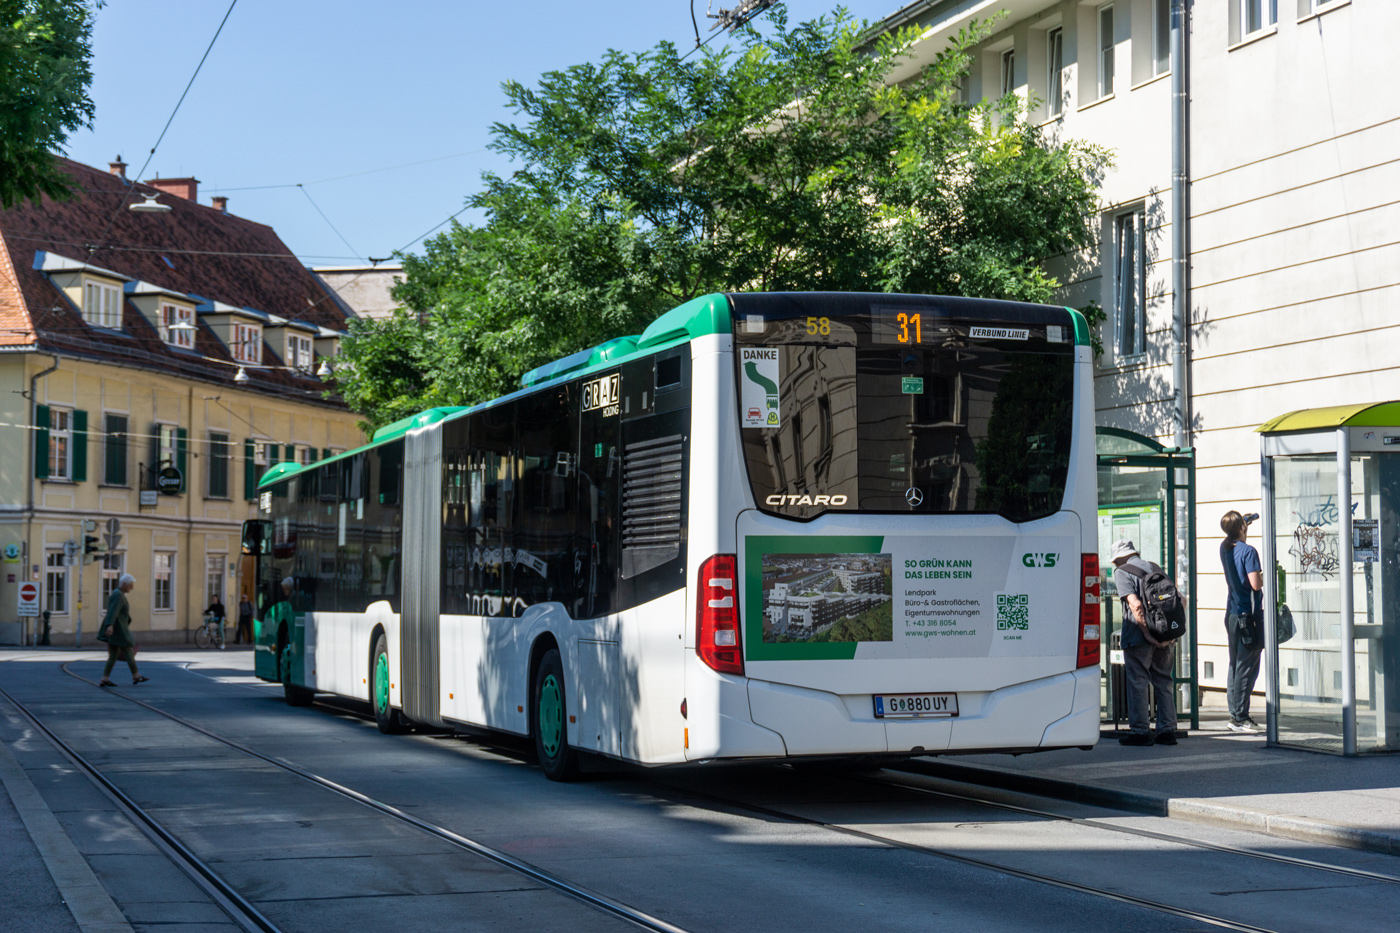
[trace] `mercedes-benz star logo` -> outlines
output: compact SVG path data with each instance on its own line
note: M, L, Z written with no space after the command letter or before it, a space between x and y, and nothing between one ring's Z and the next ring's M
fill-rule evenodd
M908 504L912 507L917 507L922 504L924 498L923 494L918 487L910 487L905 494L905 498Z

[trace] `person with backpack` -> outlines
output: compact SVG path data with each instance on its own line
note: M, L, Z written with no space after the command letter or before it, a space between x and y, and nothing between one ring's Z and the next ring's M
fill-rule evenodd
M1228 589L1225 623L1228 643L1227 697L1230 716L1229 731L1244 733L1259 732L1261 727L1249 716L1251 695L1260 670L1260 659L1263 647L1262 566L1257 549L1247 543L1249 523L1258 518L1258 514L1244 515L1232 509L1221 518L1221 527L1225 537L1220 546L1220 555Z
M1126 680L1127 709L1130 732L1119 739L1120 744L1131 746L1176 745L1176 716L1172 674L1174 638L1159 637L1149 626L1149 602L1155 597L1162 602L1161 568L1141 558L1133 541L1122 539L1113 545L1109 556L1115 567L1113 579L1123 605L1122 645ZM1155 692L1157 729L1154 736L1149 719L1149 689Z

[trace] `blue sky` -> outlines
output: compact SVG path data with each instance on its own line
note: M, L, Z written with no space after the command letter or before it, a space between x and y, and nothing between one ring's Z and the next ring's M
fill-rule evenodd
M486 150L491 123L510 120L499 86L506 79L532 83L542 72L596 59L609 48L639 52L666 38L687 49L695 43L688 0L615 0L587 3L552 0L522 3L475 0L409 0L395 4L357 0L240 0L142 178L196 176L200 202L225 193L230 213L271 225L294 252L311 265L355 264L363 257L387 257L462 208L484 169L503 169L506 161ZM111 0L98 14L94 35L94 127L71 136L66 156L101 168L120 154L133 178L146 159L228 8L228 0ZM903 5L902 0L846 0L853 17L878 20ZM835 8L836 0L788 0L791 21L807 20ZM709 35L705 0L694 0L702 38ZM735 6L735 0L714 0L714 8Z

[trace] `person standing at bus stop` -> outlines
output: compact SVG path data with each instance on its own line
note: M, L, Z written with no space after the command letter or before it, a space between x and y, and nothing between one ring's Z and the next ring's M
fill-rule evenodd
M1261 729L1249 715L1251 695L1260 670L1260 659L1263 647L1262 566L1258 552L1247 540L1249 523L1258 518L1257 513L1245 516L1232 509L1221 518L1221 528L1225 535L1220 547L1220 556L1228 587L1228 597L1225 621L1228 644L1227 699L1230 715L1229 730L1235 732L1256 732Z
M127 595L134 587L135 579L131 574L123 574L118 581L118 588L110 598L106 615L96 638L108 642L108 656L99 685L105 687L116 686L109 676L118 659L126 660L133 678L133 685L149 680L139 673L134 654L135 643L129 629L130 613Z
M1122 643L1126 681L1126 694L1130 733L1118 739L1121 744L1132 746L1175 745L1176 717L1172 677L1173 642L1163 643L1154 638L1147 628L1143 591L1147 574L1155 568L1140 557L1133 542L1122 538L1112 546L1110 557L1115 567L1114 582L1123 602L1124 621ZM1155 692L1157 728L1156 736L1151 732L1149 717L1149 689ZM1128 572L1124 566L1131 566L1141 574Z

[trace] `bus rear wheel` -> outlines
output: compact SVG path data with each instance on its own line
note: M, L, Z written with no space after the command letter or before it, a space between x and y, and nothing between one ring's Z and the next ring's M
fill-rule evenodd
M382 734L401 734L407 731L407 723L400 711L390 706L390 693L391 685L388 660L387 641L384 635L380 634L376 640L371 673L372 677L371 700L374 710L377 727Z
M291 646L284 641L279 645L278 656L279 677L284 689L284 697L288 705L296 707L310 706L314 700L314 691L292 683L291 667L292 669Z
M568 745L567 731L568 710L561 656L557 649L550 649L543 657L536 673L532 694L533 730L537 755L542 770L549 779L557 781L572 781L578 775L578 752Z

